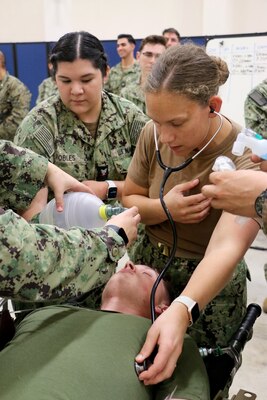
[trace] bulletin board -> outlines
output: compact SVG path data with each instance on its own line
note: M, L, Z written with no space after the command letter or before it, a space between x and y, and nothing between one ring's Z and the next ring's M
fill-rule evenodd
M215 38L208 41L206 47L207 53L211 55L218 56L227 62L230 73L227 81L220 89L219 94L223 100L221 111L226 116L243 125L245 124L244 117L244 102L249 91L263 80L267 78L267 34L262 36Z

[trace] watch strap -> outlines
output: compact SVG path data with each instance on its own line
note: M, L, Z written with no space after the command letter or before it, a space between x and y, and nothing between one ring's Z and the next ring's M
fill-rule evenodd
M125 246L128 244L129 240L126 233L124 229L116 225L107 225L107 227L111 228L124 240Z
M177 302L183 304L187 307L189 320L189 326L192 326L196 321L199 317L200 313L198 305L198 303L189 297L181 295L182 296L178 296L174 301L173 299L173 303Z

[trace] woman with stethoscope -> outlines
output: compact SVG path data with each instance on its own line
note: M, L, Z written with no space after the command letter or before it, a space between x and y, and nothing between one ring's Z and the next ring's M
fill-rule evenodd
M243 257L259 230L259 225L252 219L240 221L234 215L211 208L210 200L201 193L201 189L208 181L215 159L222 154L232 159L238 169L254 169L258 167L250 161L250 152L246 151L242 157L232 156L232 146L241 127L232 121L219 114L222 102L218 94L219 86L225 82L228 76L228 69L226 63L220 59L208 56L203 48L190 44L168 48L159 58L148 77L145 89L147 113L152 119L145 127L139 139L135 153L129 168L123 195L123 204L127 207L134 205L138 206L142 221L146 227L146 232L129 251L131 259L135 262L140 261L162 271L173 250L172 246L174 236L159 194L162 188L162 199L173 220L177 241L172 262L166 274L176 298L170 307L153 323L137 361L142 362L143 358L147 358L155 346L159 346L157 355L152 366L140 375L140 379L146 384L156 383L170 376L181 353L184 335L188 327L193 324L189 331L199 345L212 346L225 346L240 323L246 308L246 281L247 269ZM174 172L165 174L173 168ZM163 190L161 183L165 180Z

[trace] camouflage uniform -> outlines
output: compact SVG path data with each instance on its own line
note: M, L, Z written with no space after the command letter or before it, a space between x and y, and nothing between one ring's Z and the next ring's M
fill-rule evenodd
M267 79L266 79L254 88L248 95L245 101L244 110L246 126L251 129L261 134L267 139Z
M145 98L144 93L141 87L140 80L139 83L133 83L128 85L124 88L121 91L121 96L127 99L135 104L145 113L146 113L146 109Z
M138 82L140 78L140 74L141 74L139 63L135 61L133 65L127 69L123 69L120 63L111 68L110 73L109 73L107 82L105 84L105 90L114 94L121 95L121 90L125 87L135 82Z
M52 96L58 94L58 89L55 80L51 77L47 77L49 78L44 79L40 85L38 87L38 96L36 100L36 104L38 104L44 100L48 99L47 98Z
M118 261L124 254L126 250L123 240L112 228L105 227L92 230L76 229L65 231L50 225L29 224L23 219L10 210L5 211L0 208L0 234L1 246L0 269L0 296L35 301L40 301L48 299L64 299L80 295L96 287L104 285L114 272ZM42 157L31 152L17 147L10 142L0 141L0 154L1 204L6 202L2 195L5 190L15 192L8 200L10 206L14 205L13 202L19 202L20 207L28 205L31 199L40 188L47 171L47 160Z
M46 157L53 163L80 181L89 179L96 180L124 180L141 130L148 119L137 107L128 101L112 94L103 92L102 110L100 116L96 135L93 138L84 123L65 107L59 97L53 97L35 107L26 117L18 129L15 139L15 143L28 148Z
M6 75L0 83L0 139L13 140L14 136L16 132L17 128L25 116L29 112L30 106L31 94L27 87L18 79L16 77L12 76L7 73Z

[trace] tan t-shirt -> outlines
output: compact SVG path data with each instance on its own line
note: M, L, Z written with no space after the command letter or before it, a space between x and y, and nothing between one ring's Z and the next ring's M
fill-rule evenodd
M233 129L225 140L215 148L205 150L193 160L193 162L184 169L180 171L172 173L165 184L164 195L172 188L176 185L198 178L200 182L198 186L189 191L189 195L196 194L201 192L201 187L209 183L209 176L216 158L222 154L232 159L237 169L258 169L258 165L250 161L251 150L246 150L243 156L234 156L231 151L232 147L237 135L241 131L241 127L230 120ZM163 176L163 170L157 163L153 131L153 121L149 121L143 129L139 138L134 155L128 170L128 177L136 184L145 188L149 188L149 197L154 199L159 197L160 186ZM176 255L182 257L197 259L202 259L213 231L221 215L221 210L211 209L209 214L204 220L197 224L190 224L176 223L176 228L178 240L178 245ZM146 226L147 233L153 242L159 242L171 247L173 240L169 221L155 225ZM162 160L165 165L174 167L180 165L186 158L174 154L167 146L159 142L158 144Z

